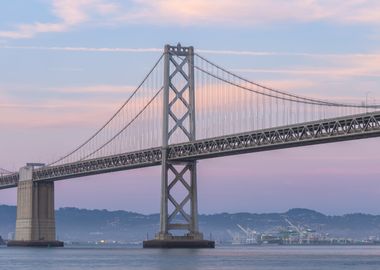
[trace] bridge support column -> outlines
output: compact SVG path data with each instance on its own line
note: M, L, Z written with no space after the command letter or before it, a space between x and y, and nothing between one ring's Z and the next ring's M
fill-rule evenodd
M162 206L160 220L160 231L156 236L156 240L144 241L144 247L149 248L214 248L215 245L213 241L203 240L203 234L199 232L198 225L197 192L196 161L191 162L177 163L167 162L162 168L164 176L161 203ZM176 230L185 231L185 235L177 236L170 232ZM179 187L183 189L180 195L174 190Z
M17 192L17 216L16 223L15 240L8 242L8 246L37 246L41 247L46 246L52 247L63 246L63 242L56 241L55 222L54 199L54 182L33 182L33 166L27 166L20 169L19 176L20 175Z
M165 45L164 60L163 125L161 195L160 232L156 235L156 239L144 241L143 246L146 248L214 248L215 242L203 239L203 234L199 232L198 225L197 184L196 161L191 160L183 162L170 161L168 150L169 143L175 143L187 141L195 141L195 95L194 72L194 52L193 47L183 47L179 44L176 46ZM185 231L185 235L176 235L171 232L175 230L180 231Z

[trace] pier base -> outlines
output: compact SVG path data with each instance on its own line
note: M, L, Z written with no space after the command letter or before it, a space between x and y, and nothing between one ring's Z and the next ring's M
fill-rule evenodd
M207 248L215 248L215 243L214 241L206 240L148 240L143 242L143 248L188 248L192 249Z
M17 192L17 212L15 238L14 240L8 242L8 246L41 247L62 247L64 243L56 240L55 220L54 201L54 182L33 182L33 172L34 168L31 166L27 166L20 169L20 177Z
M170 237L166 237L166 239L159 239L147 240L143 242L143 248L189 248L193 249L206 248L215 248L215 242L210 240L197 239L191 238L193 237L181 236L172 236Z

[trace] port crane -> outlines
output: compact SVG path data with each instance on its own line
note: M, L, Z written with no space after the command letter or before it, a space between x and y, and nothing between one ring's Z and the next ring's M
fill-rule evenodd
M257 240L258 234L256 230L254 230L250 229L249 227L245 228L239 224L236 225L246 234L246 244L257 244L258 242L258 238Z

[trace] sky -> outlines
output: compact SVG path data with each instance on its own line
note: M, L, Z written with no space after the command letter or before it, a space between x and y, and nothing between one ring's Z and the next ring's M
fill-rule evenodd
M15 171L27 162L47 162L73 149L105 122L128 97L130 90L138 84L159 56L165 44L192 45L202 55L226 68L251 80L292 93L329 99L368 101L372 103L380 102L380 2L375 0L267 0L187 0L15 0L0 2L0 167ZM200 161L198 165L199 213L239 212L283 212L293 207L311 208L327 214L340 214L356 212L380 214L380 168L379 138L251 154ZM74 206L80 208L121 209L144 213L155 213L159 212L160 186L160 167L155 167L56 182L56 207ZM0 190L0 204L16 204L16 189Z

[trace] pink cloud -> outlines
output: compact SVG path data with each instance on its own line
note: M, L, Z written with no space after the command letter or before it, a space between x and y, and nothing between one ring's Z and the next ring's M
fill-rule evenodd
M285 91L288 90L296 90L309 88L315 86L315 82L311 80L301 79L296 79L292 80L288 79L286 80L266 80L260 81L260 83L266 86L276 89L280 89Z
M115 94L120 93L125 94L126 97L132 93L135 90L136 86L110 85L92 85L88 86L80 86L53 88L48 90L50 91L69 94L77 93L82 94Z
M318 60L313 62L313 66L296 66L298 67L286 66L280 69L272 68L274 69L256 67L252 68L236 68L231 71L245 73L256 73L279 74L286 76L303 76L311 80L315 80L315 78L323 78L323 80L330 79L336 79L360 77L376 78L380 78L380 55L376 54L350 54L346 55L323 55ZM317 63L319 67L316 67Z
M121 106L122 101L109 100L104 103L104 97L93 98L84 102L77 100L59 100L53 99L40 102L31 103L27 101L15 100L3 97L0 100L0 124L4 126L13 127L22 126L27 127L72 126L83 125L88 126L99 125L99 120L105 121L117 108Z
M113 14L117 9L117 4L108 3L103 0L78 0L74 1L66 0L54 0L52 3L52 11L56 16L60 22L54 23L47 23L37 22L29 24L20 24L16 26L14 30L0 31L0 38L9 38L14 39L31 38L40 33L57 32L62 32L67 31L73 27L91 20L92 16L99 15L103 16Z
M93 47L44 47L22 46L13 46L3 45L5 46L1 46L1 48L6 49L12 49L33 50L39 50L60 51L65 51L86 52L98 52L103 53L107 52L116 53L134 53L159 52L163 52L163 49L159 48L124 48L126 47L120 48L113 48L101 47L97 48Z
M336 77L353 77L357 76L368 77L380 77L380 73L377 73L376 70L372 70L370 67L352 68L333 68L329 67L316 69L317 68L313 68L313 69L305 67L306 68L290 69L262 69L258 68L232 69L236 72L253 73L267 73L295 75L321 76ZM377 66L372 66L377 69Z
M18 24L14 30L8 30L0 31L0 38L30 38L39 33L68 31L81 24L96 21L96 17L102 17L101 24L107 25L122 25L126 23L153 24L168 24L175 23L185 25L198 25L211 24L218 25L247 26L262 25L270 23L287 21L294 22L302 22L325 21L348 24L373 24L378 25L380 21L380 2L373 0L351 0L347 1L333 0L328 1L318 0L312 1L296 0L282 1L270 0L266 1L252 0L242 0L238 1L220 0L216 3L212 0L194 0L190 1L172 0L134 0L134 4L127 6L115 1L95 0L79 0L75 1L65 0L53 0L52 5L52 12L57 18L59 22L37 22L30 24Z
M135 86L119 85L97 85L75 86L44 88L38 87L42 92L51 94L58 93L66 98L61 99L45 97L41 100L32 102L24 99L20 96L14 96L9 89L16 89L20 88L27 92L30 86L24 86L12 85L2 89L0 86L0 124L15 126L19 125L34 126L53 126L59 123L66 125L72 125L81 124L90 125L95 124L99 125L99 119L106 121L106 117L110 117L123 103L131 94L136 88ZM136 100L135 105L141 107L144 99L141 97ZM75 94L86 95L85 102L81 99L78 100ZM12 114L12 117L5 117ZM121 94L124 98L120 99Z
M137 9L121 17L121 20L132 22L158 22L162 24L175 22L185 25L212 24L235 25L244 25L248 26L285 21L299 22L328 21L343 23L363 23L378 24L380 21L380 5L378 1L368 0L352 0L343 2L338 0L325 1L321 0L311 1L296 0L282 1L270 0L266 1L252 0L243 0L237 1L221 0L217 2L210 0L195 0L186 2L179 0L159 0L155 1L145 0L135 0Z

